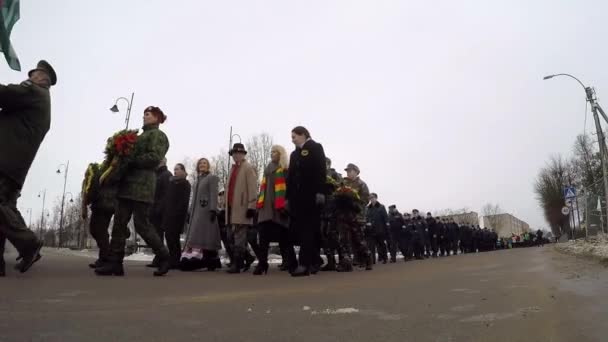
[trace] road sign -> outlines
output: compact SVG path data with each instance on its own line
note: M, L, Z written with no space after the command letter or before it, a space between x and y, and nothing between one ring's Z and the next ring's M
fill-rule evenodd
M565 216L569 215L570 211L570 208L566 207L563 207L561 211L561 213Z
M564 198L567 199L571 199L576 197L576 189L573 187L568 187L564 188Z

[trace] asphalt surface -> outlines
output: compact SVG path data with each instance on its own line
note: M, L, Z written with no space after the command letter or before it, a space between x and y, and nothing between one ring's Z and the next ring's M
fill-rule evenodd
M163 278L154 278L142 262L127 263L125 277L98 278L86 267L90 259L59 254L45 249L43 259L24 275L11 270L6 278L0 278L0 341L371 341L605 341L608 328L606 321L608 310L608 272L604 267L593 262L559 254L550 247L502 251L377 266L372 272L358 271L349 274L325 273L305 278L293 278L273 267L267 276L254 276L250 274L229 275L219 271L190 273L173 272Z

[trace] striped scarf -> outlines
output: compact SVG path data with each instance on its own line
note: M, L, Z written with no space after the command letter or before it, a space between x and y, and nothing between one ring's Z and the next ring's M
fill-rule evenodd
M285 170L280 167L275 171L274 192L274 210L285 209L286 182L285 177ZM262 180L260 188L260 192L258 198L256 207L259 209L263 208L265 200L265 194L267 186L267 181L265 175Z

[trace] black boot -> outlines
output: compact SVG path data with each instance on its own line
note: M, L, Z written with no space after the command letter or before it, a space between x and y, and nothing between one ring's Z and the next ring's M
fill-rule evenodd
M311 273L309 269L309 268L302 266L298 266L292 273L291 271L291 276L296 277L309 276Z
M220 269L223 267L219 258L214 258L216 259L210 259L208 262L207 267L208 271L215 271L216 269Z
M253 272L254 275L258 275L267 274L269 266L270 265L266 262L259 262L254 271Z
M167 274L171 268L171 264L169 259L168 257L160 258L159 256L158 269L152 273L155 276L163 276Z
M16 265L16 267L21 273L25 273L31 266L41 258L40 251L43 245L42 241L37 241L30 249L25 251L21 254L23 258L22 259L19 264Z
M88 266L92 269L95 269L102 266L104 262L100 259L97 259L94 263L90 263Z
M230 274L237 274L241 272L242 261L241 261L240 257L235 257L232 261L232 263L230 267L226 272Z
M373 269L371 257L368 257L367 263L365 269L367 271L369 271Z
M321 270L322 271L326 272L329 271L336 271L336 263L335 258L332 254L332 256L328 256L327 259L328 260L327 264L322 267Z
M123 265L122 263L114 262L106 262L101 266L95 269L95 274L99 276L124 276L124 270Z
M246 253L244 263L245 263L242 269L242 272L247 272L250 270L251 266L255 260L255 257L248 253Z
M150 264L147 264L146 267L151 268L158 268L159 266L159 260L157 256L155 256Z
M397 259L396 261L396 257L391 257L390 262L391 263L396 263Z

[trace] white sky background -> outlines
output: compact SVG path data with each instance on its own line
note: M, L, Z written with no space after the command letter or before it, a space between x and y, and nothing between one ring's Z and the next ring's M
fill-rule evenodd
M360 165L362 177L385 205L396 203L401 210L468 207L479 212L484 203L494 202L535 227L546 225L533 194L533 180L551 153L570 153L575 136L583 131L585 102L583 89L570 78L542 81L543 75L568 71L596 88L600 97L608 92L608 80L605 15L608 3L597 1L284 1L145 1L21 0L21 20L16 24L11 38L25 72L12 72L3 60L0 64L0 83L19 83L40 58L48 59L58 72L59 83L52 91L54 121L27 179L19 207L41 213L40 190L47 188L47 208L61 193L64 178L54 173L58 165L70 159L68 191L77 194L87 162L100 161L106 137L123 127L123 114L113 115L108 109L117 97L136 92L131 126L140 126L143 109L150 104L160 106L169 117L163 128L172 142L168 157L171 165L188 157L212 156L227 145L229 125L244 138L265 131L291 151L290 131L295 125L304 124L341 170L349 161ZM587 129L593 129L592 116L588 116Z

